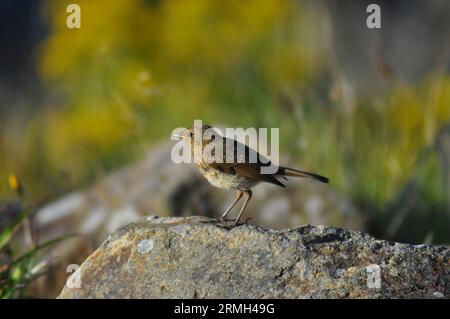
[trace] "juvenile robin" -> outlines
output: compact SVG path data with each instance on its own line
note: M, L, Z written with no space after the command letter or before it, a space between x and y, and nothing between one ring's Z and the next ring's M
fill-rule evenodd
M286 187L279 179L287 180L286 176L309 178L325 183L329 183L329 179L323 176L287 167L279 166L275 173L269 174L262 172L261 168L265 166L270 166L272 162L254 150L233 139L226 138L219 135L208 125L203 125L197 129L193 128L187 129L174 137L181 139L190 144L191 151L200 172L208 181L212 185L216 187L235 191L236 195L235 199L222 215L221 220L225 221L227 215L241 198L245 195L246 199L237 217L233 224L237 225L252 196L251 188L261 182L266 182L282 187ZM214 150L217 145L223 149L218 162ZM208 146L212 152L203 152ZM201 134L201 137L195 138L194 134Z

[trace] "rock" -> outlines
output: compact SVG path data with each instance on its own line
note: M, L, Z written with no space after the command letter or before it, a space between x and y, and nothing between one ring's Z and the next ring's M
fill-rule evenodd
M58 298L450 298L450 249L438 246L404 244L378 240L365 233L340 228L308 225L289 230L274 230L246 224L234 227L206 217L151 217L120 227L87 259L73 276L79 279L79 288L66 285Z

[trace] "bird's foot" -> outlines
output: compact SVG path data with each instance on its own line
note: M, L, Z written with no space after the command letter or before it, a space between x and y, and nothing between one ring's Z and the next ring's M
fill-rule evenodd
M248 223L252 218L247 218L245 221L241 222L239 220L235 220L234 224L235 228L237 226L243 225L247 225Z
M232 219L228 219L225 217L221 216L218 220L220 221L218 222L226 223L232 221Z
M217 219L218 223L216 224L224 224L223 226L219 226L227 229L231 229L239 226L248 224L248 222L253 218L248 218L244 221L242 222L236 219L228 219L224 217L221 217Z

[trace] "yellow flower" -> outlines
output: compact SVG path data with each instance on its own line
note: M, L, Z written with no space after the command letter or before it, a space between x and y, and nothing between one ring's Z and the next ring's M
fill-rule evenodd
M21 183L17 176L13 174L10 174L8 178L8 182L10 189L14 190L15 191L20 195L24 194L23 193L23 188Z

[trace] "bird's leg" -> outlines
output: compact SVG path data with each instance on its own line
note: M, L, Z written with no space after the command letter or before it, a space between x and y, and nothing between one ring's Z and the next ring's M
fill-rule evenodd
M240 211L238 216L235 220L234 224L237 225L242 214L246 207L252 196L252 194L251 190L247 190L243 192L247 195L247 197Z
M237 190L235 199L228 208L223 214L220 220L224 221L226 220L225 218L226 216L236 204L239 201L243 194L243 191L239 190Z

